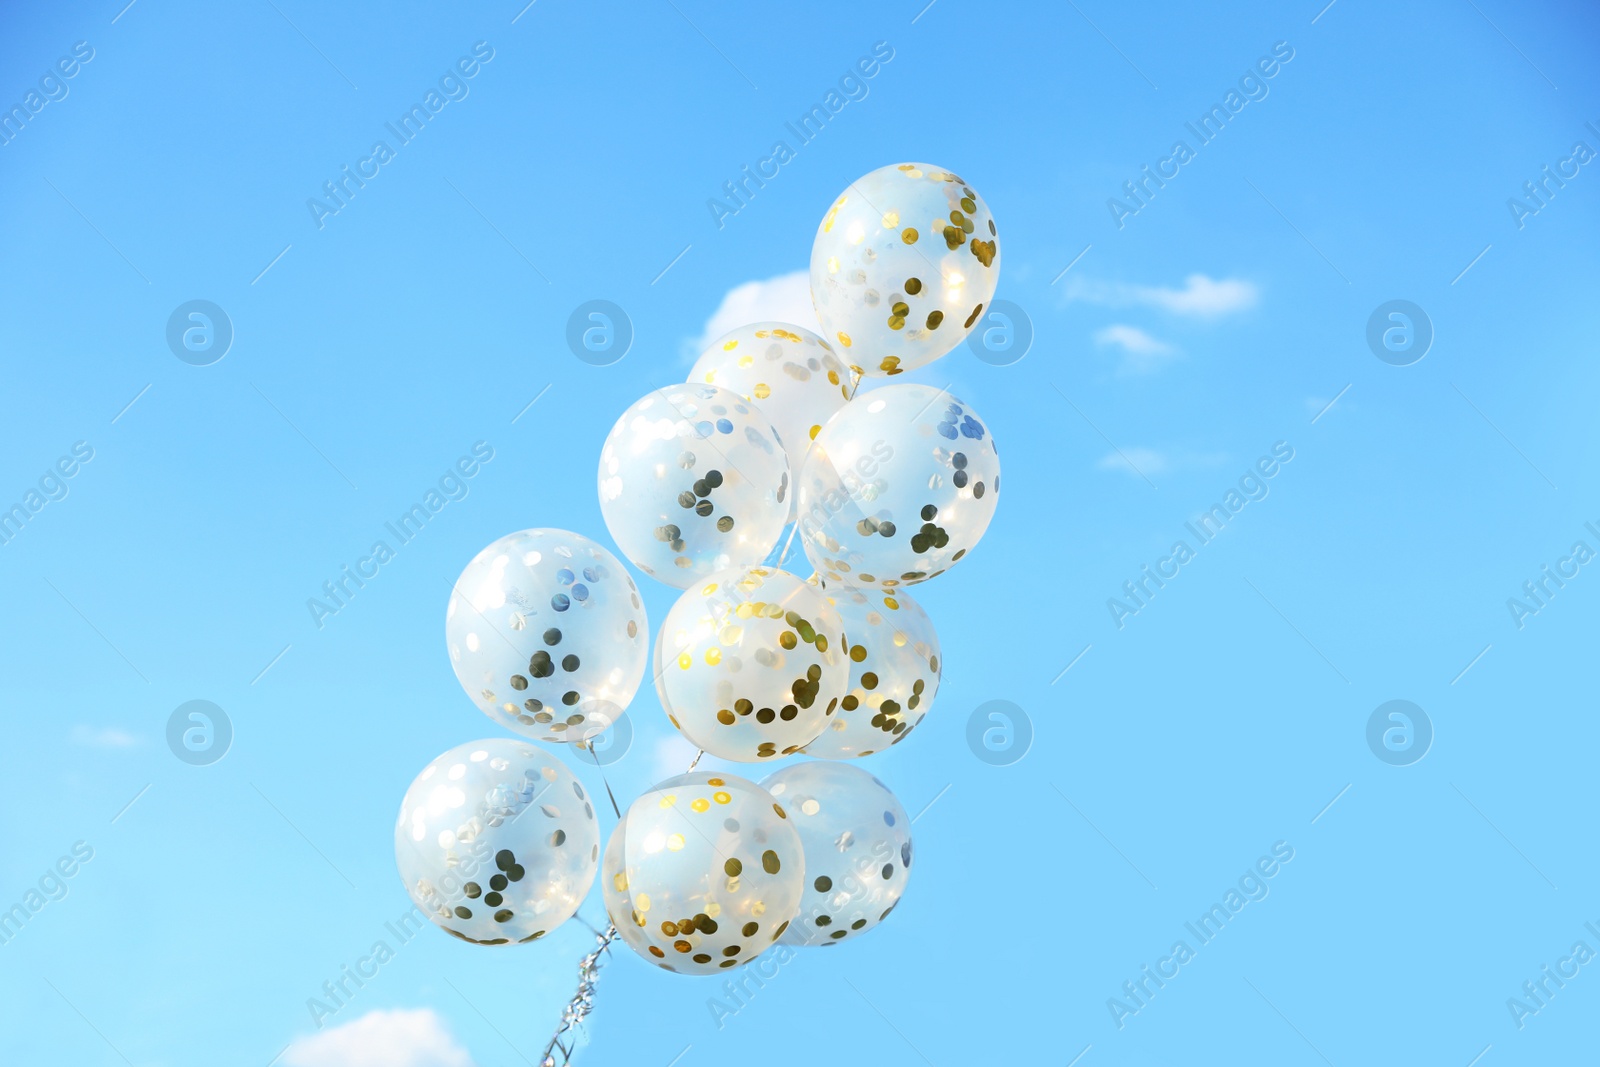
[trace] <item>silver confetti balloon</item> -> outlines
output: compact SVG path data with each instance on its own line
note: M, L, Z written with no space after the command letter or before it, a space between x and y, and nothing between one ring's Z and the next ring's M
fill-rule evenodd
M989 525L998 501L1000 465L992 434L970 406L944 390L917 384L896 384L862 393L825 425L814 444L798 483L798 526L809 561L824 584L891 589L924 581L941 574L971 552Z
M762 784L789 814L805 849L805 890L798 915L782 936L783 943L799 945L832 945L870 930L886 918L904 894L912 861L911 826L903 807L884 783L855 765L808 761L789 766L770 775Z
M717 773L688 773L662 782L633 801L614 831L602 860L602 891L609 916L626 943L648 962L677 973L712 974L752 961L784 934L800 902L805 869L801 842L785 810L766 790L740 777Z
M809 266L813 302L827 338L853 367L866 375L887 376L924 366L955 348L979 321L997 286L1001 258L996 226L986 204L973 188L951 172L927 164L907 163L877 169L852 183L836 200L819 225Z
M584 536L559 529L529 529L502 537L477 554L457 579L447 608L446 635L451 662L460 683L479 708L502 726L544 741L577 742L597 735L620 718L639 687L648 655L648 622L636 585L623 564L607 550Z
M603 445L598 475L599 503L610 533L624 555L646 573L670 585L684 589L713 572L733 566L760 562L774 547L790 510L790 475L786 454L771 423L748 400L729 390L703 383L668 386L651 392L632 405L617 421Z
M600 834L593 807L580 782L561 761L528 741L495 737L462 745L441 754L420 773L406 792L395 828L396 862L403 882L414 903L436 924L459 939L477 944L522 943L542 938L574 914L591 887L598 867Z
M692 744L720 758L741 762L765 761L796 753L820 734L845 694L849 673L843 622L822 591L785 571L756 566L713 574L704 584L685 591L665 618L654 649L657 693L673 724Z
M829 600L840 614L849 643L850 676L849 689L821 734L804 749L806 755L828 759L849 759L870 755L904 740L929 711L942 677L939 641L929 615L903 590L859 589L842 585L828 591Z

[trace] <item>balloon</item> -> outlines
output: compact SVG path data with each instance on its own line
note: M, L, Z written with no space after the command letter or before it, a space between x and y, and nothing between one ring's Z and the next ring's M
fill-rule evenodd
M669 611L656 641L655 672L658 695L673 724L692 744L720 758L741 762L757 762L793 754L817 737L845 694L849 676L844 629L840 616L819 589L782 570L757 567L718 572L702 586L686 591Z
M581 784L561 761L526 740L494 738L464 744L439 755L419 774L405 794L395 829L396 862L413 903L449 934L476 944L524 943L543 937L574 914L592 885L598 865L600 834L594 810Z
M801 327L779 322L760 322L735 329L708 346L690 371L689 382L716 384L740 394L770 420L785 448L791 472L799 472L812 441L825 422L849 400L858 379L836 356L828 344L815 334Z
M820 224L812 249L810 277L813 302L826 336L855 369L867 375L893 375L928 364L961 344L993 297L1000 269L1000 251L994 222L983 199L956 175L929 165L907 163L876 170L857 180L837 199Z
M447 608L446 637L453 668L467 693L490 718L517 733L547 741L578 741L597 735L619 719L639 687L648 654L648 624L641 598L627 569L606 549L578 534L556 529L528 529L500 538L476 555L457 580Z
M828 759L847 759L871 755L903 740L927 713L940 684L941 662L938 638L930 618L903 590L858 589L842 586L829 590L828 599L840 613L849 642L850 674L849 691L821 734L803 750L806 755Z
M854 765L806 760L776 771L761 783L790 815L805 850L805 888L798 915L782 937L783 944L831 945L869 930L888 916L904 893L912 860L911 824L897 798L880 780Z
M609 915L625 942L646 960L676 973L709 974L753 960L785 932L800 900L806 871L800 839L785 811L764 789L744 779L726 774L690 773L665 780L633 802L612 834L602 862L602 890Z
M1000 466L992 434L974 411L946 391L922 385L898 383L864 393L838 413L819 433L798 484L798 523L808 558L825 585L879 586L885 589L922 582L941 574L971 551L988 527L998 500Z
M683 384L657 389L633 404L613 426L602 450L598 480L600 505L609 531L624 555L647 574L683 589L717 570L761 561L775 544L789 513L790 476L786 456L773 427L759 411L732 391L708 384Z

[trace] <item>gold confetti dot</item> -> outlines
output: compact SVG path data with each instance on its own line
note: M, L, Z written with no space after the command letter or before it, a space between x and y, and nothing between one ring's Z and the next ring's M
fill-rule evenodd
M713 794L713 799L719 804L727 805L731 802L731 798L730 794L724 791L719 791Z
M901 236L903 242L908 245L916 244L919 235L916 229L908 227L902 231Z

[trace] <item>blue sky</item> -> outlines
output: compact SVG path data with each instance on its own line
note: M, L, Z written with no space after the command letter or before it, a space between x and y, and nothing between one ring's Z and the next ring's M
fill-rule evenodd
M439 751L498 731L457 688L442 639L449 584L478 549L516 528L564 526L608 543L593 487L598 448L617 414L651 387L684 377L701 338L751 319L803 315L811 235L831 200L858 174L904 160L952 168L982 193L1001 227L1001 298L1032 322L1031 351L999 367L962 348L913 376L975 406L999 441L1007 493L980 549L917 596L938 624L946 668L936 704L910 741L866 762L914 814L918 866L891 922L836 951L798 955L719 1024L720 981L676 978L622 952L604 968L587 1063L1032 1062L1551 1063L1589 1047L1600 984L1573 946L1600 951L1600 866L1590 845L1600 567L1600 488L1595 433L1600 121L1594 10L1579 3L1192 5L869 3L719 7L701 0L607 4L212 5L113 3L0 6L0 105L25 109L0 146L0 505L39 503L0 550L6 739L0 903L41 902L0 951L1 1044L10 1060L173 1067L221 1062L485 1067L536 1060L591 937L579 924L518 950L478 950L430 930L404 943L319 1031L306 1001L366 956L408 906L391 855L392 821L407 783ZM474 448L493 450L466 488L320 628L305 605ZM631 709L634 744L606 773L620 799L682 769L690 757L645 686ZM635 334L623 360L593 367L567 348L567 316L595 298L623 307ZM224 708L234 735L221 761L194 767L168 750L167 719L191 699ZM167 347L168 317L192 299L221 306L235 334L224 359L196 367ZM968 749L968 719L988 700L1012 701L1032 723L1027 755L996 767ZM1427 754L1397 766L1368 748L1368 719L1387 700L1413 701L1432 725ZM1368 347L1368 319L1393 299L1420 307L1434 336L1422 360L1397 367ZM789 157L735 214L709 203L780 142ZM1206 943L1186 928L1247 877L1242 905ZM787 128L835 89L848 102L805 144ZM348 168L369 175L332 215L307 205ZM432 90L441 107L407 144L387 130ZM1241 503L1205 543L1187 527L1237 486ZM641 578L653 625L674 591ZM878 48L874 75L840 83Z

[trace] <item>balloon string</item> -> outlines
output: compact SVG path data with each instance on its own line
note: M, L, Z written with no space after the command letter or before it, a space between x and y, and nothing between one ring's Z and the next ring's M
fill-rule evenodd
M787 558L798 530L798 521L791 525L790 533L780 554L777 565L781 567ZM853 400L865 375L856 372L850 394L846 401Z
M778 561L778 566L781 567L789 552L798 529L798 522L792 523L789 536L785 543L783 550Z
M563 1009L558 1027L544 1051L539 1067L564 1067L572 1062L572 1056L576 1049L576 1036L574 1032L593 1010L599 968L609 953L611 943L620 935L614 922L608 922L605 932L596 932L596 947L579 961L579 988ZM580 743L579 747L589 751L600 773L613 807L620 819L621 813L596 753L591 746ZM705 753L702 749L693 759L685 773L694 769ZM559 1052L561 1060L555 1059Z
M572 1055L576 1048L576 1029L592 1011L598 973L604 957L609 955L610 944L619 936L615 923L608 923L606 930L597 935L596 947L580 960L578 990L561 1012L561 1022L544 1051L539 1067L561 1067L572 1062ZM555 1059L558 1052L562 1059Z

